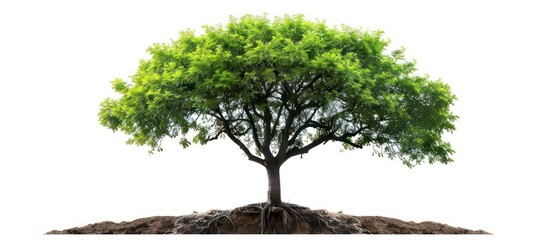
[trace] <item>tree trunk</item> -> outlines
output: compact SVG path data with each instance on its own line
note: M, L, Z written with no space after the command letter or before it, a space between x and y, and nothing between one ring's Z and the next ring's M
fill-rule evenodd
M272 165L266 166L269 186L267 203L271 205L272 206L277 206L281 204L282 203L281 196L280 172L280 166L275 164L270 164Z

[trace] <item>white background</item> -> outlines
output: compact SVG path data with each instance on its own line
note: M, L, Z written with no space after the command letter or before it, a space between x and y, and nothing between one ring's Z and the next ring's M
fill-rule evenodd
M259 14L267 12L270 17L287 13L304 13L308 19L325 19L329 25L345 24L371 30L382 29L394 48L404 46L408 58L417 60L420 73L427 73L448 83L459 99L452 110L461 117L456 123L457 131L446 137L456 150L454 164L423 165L410 170L397 161L371 157L370 149L341 153L337 144L322 145L301 158L290 159L282 168L283 201L357 215L378 215L419 222L429 220L472 229L482 229L494 233L493 237L539 235L548 237L557 230L557 170L559 166L557 154L558 118L557 76L559 47L557 7L549 1L252 1L1 1L0 6L0 234L36 239L49 230L69 228L107 220L116 222L157 215L181 215L211 209L228 209L265 200L267 185L264 168L244 159L240 149L231 142L223 141L182 150L174 139L165 141L165 152L148 155L147 148L125 145L126 136L101 127L97 117L100 102L107 97L115 97L109 82L118 77L126 79L135 72L140 59L149 57L144 50L152 44L176 38L179 31L189 28L200 32L200 26L227 22L230 15Z

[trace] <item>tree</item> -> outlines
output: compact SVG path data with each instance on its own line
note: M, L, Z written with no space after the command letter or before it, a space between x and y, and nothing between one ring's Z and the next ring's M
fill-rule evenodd
M346 26L331 28L324 23L305 20L301 15L279 17L272 21L265 16L246 15L240 18L233 18L224 26L205 26L205 33L197 35L192 31L181 32L180 37L169 44L156 44L148 49L152 59L142 61L130 84L118 78L112 82L114 90L122 96L118 99L107 99L101 103L99 117L101 124L115 131L119 130L131 136L127 143L150 146L152 150L161 150L161 141L165 138L178 138L181 145L186 148L192 143L205 144L210 141L226 137L235 143L250 160L266 168L269 186L266 210L268 218L272 209L289 208L281 202L280 167L290 158L308 153L311 149L328 142L340 142L346 150L371 146L374 154L401 159L407 166L412 167L425 161L447 163L451 162L452 149L449 143L442 140L443 133L454 130L453 122L458 118L449 110L456 98L444 82L430 80L428 76L415 76L415 63L405 60L402 48L387 53L388 41L381 38L382 32L365 31Z

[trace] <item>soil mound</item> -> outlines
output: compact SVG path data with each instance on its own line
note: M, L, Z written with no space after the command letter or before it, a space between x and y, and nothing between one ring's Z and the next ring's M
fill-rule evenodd
M46 234L257 234L261 233L261 213L263 204L252 204L231 210L212 210L202 213L195 212L189 215L177 216L157 216L137 219L129 222L125 221L118 223L107 221L91 224L81 227L77 227L60 231L56 230L51 231ZM288 205L295 210L296 215L272 219L273 231L268 233L317 234L490 234L482 230L471 230L429 221L419 223L402 221L398 219L378 216L354 216L341 213L335 213L324 210L315 210L292 204Z

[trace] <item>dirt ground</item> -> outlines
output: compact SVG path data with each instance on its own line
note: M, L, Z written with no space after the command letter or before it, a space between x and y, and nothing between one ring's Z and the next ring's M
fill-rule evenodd
M46 234L258 234L262 232L261 225L261 214L262 204L252 204L230 210L212 210L201 213L196 213L180 216L157 216L137 219L129 222L125 221L118 223L107 221L91 224L81 227L77 227L60 231L56 230L51 231ZM296 205L291 205L298 215L273 216L267 233L314 234L489 234L482 230L471 230L429 221L418 223L380 216L354 216L341 213L335 213L324 210L314 210Z

